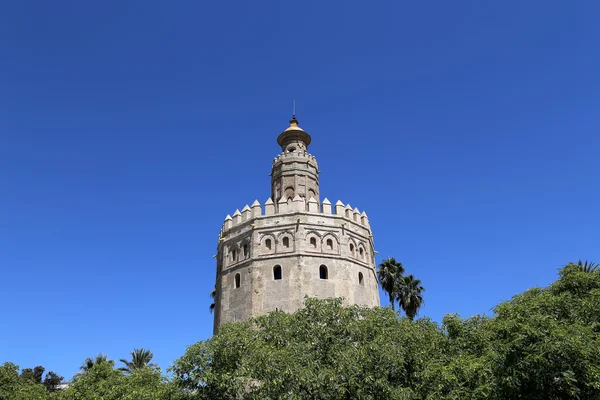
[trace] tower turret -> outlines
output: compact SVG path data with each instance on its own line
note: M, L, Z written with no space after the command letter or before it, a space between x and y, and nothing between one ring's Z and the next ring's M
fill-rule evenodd
M320 205L319 190L319 173L316 158L307 152L312 137L299 126L297 119L294 115L290 122L290 126L278 136L277 141L283 152L273 160L271 179L271 197L277 206L282 202L292 201L297 195L302 199L304 208L306 211L308 202L312 196Z

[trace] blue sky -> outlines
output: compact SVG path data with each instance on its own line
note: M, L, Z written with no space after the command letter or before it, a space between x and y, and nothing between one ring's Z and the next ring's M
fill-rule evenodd
M186 346L209 337L212 331L209 293L214 283L217 236L225 215L270 195L270 162L279 152L275 137L287 127L294 98L300 123L313 137L310 152L320 160L322 197L348 202L369 214L379 261L393 255L426 286L426 303L421 313L439 322L446 313L478 314L528 288L552 282L560 265L579 258L600 261L600 163L599 5L592 1L282 2L20 1L0 3L0 322L0 362L11 361L28 368L40 364L70 379L85 358L102 352L117 360L136 347L151 348L163 369L184 353Z

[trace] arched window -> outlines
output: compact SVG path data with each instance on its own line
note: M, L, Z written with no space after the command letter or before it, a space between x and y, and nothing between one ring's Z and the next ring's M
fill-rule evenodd
M359 272L358 275L359 281L359 285L364 285L364 277L362 272Z
M326 266L325 265L321 265L319 268L320 279L328 279L328 271Z
M359 254L361 258L364 258L364 252L363 248L360 248L359 250Z
M273 274L274 280L281 280L282 278L282 270L281 266L277 265L276 264L273 268Z
M289 239L288 237L284 237L282 241L283 247L288 248L289 248Z
M327 239L326 243L327 249L332 250L333 248L333 240L331 239Z
M271 239L266 239L265 244L266 248L269 250L273 249L272 248L272 244Z
M249 248L248 244L244 244L243 248L243 252L244 258L248 258L249 254Z
M235 288L239 288L241 283L241 277L239 273L238 272L235 276Z
M232 260L230 261L235 262L236 262L237 258L237 254L236 250L232 250Z
M316 248L317 246L317 242L315 237L311 237L310 240L310 244L312 248Z
M354 253L355 249L354 244L350 243L349 247L350 249L351 254L354 255Z

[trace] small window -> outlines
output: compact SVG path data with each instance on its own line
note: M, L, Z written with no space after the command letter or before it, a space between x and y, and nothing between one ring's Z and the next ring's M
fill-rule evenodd
M359 280L359 285L364 285L364 277L362 272L359 272L358 276Z
M320 279L328 279L328 271L326 266L325 265L321 265L319 269Z
M331 250L333 249L333 243L332 239L327 239L326 244L328 249Z
M364 255L364 251L363 248L360 248L359 250L359 254L362 259Z
M288 237L284 237L282 243L283 243L283 247L288 248L289 246L289 239Z
M244 258L248 258L249 254L249 248L248 244L244 244L243 249Z
M273 267L273 274L274 280L281 280L282 278L282 271L281 266L277 265Z
M238 272L235 276L235 288L239 288L240 286L241 281L241 277L239 273Z
M355 248L353 244L351 242L349 246L351 254L354 255L354 252Z
M237 258L237 255L236 250L232 250L232 262L236 262Z
M265 244L266 248L271 251L272 245L271 239L266 239Z
M317 243L316 238L312 237L311 239L310 237L310 244L312 248L316 248L317 247Z

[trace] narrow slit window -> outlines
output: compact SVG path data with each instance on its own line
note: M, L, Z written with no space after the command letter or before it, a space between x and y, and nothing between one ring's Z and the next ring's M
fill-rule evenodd
M277 265L273 267L273 274L274 280L281 280L282 278L282 270L281 266Z
M316 248L317 247L317 243L316 238L312 237L311 239L310 237L310 244L312 248Z
M354 255L354 252L355 248L353 244L351 243L349 246L351 254Z
M363 248L360 248L359 250L359 254L362 259L364 255L364 251Z
M359 272L358 275L359 281L359 285L364 285L364 277L362 272Z
M328 271L326 266L325 265L321 265L319 269L320 279L328 279Z
M327 239L326 244L328 249L331 250L333 249L333 243L332 239Z
M234 262L238 259L237 258L236 250L233 250L232 253L232 260L230 261Z
M288 237L284 237L282 243L283 243L283 247L285 248L289 248L289 239Z
M244 244L243 249L244 258L247 258L249 255L249 248L248 244Z
M272 245L271 239L266 239L265 244L266 248L271 251Z
M235 276L235 288L239 288L241 283L241 277L239 273L238 272Z

